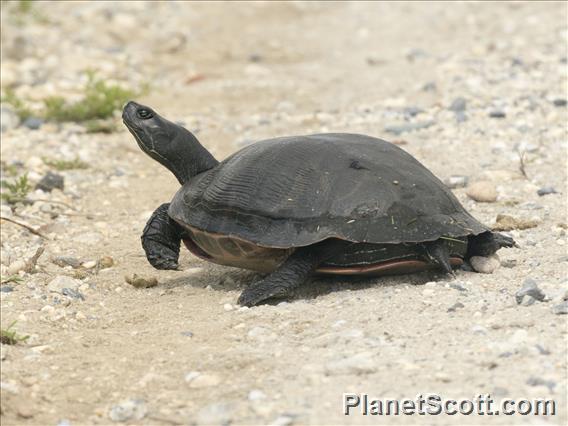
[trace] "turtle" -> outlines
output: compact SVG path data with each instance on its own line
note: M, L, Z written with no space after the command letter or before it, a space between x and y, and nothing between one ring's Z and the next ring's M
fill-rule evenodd
M130 101L123 107L123 122L144 152L170 170L181 185L171 202L162 204L154 211L143 230L141 240L148 262L157 269L177 269L181 242L195 255L213 263L252 270L268 274L247 287L237 300L240 305L251 306L290 296L313 275L361 275L372 276L413 273L429 269L437 269L449 274L474 256L490 257L501 248L516 246L512 237L492 231L469 214L447 186L415 158L395 144L370 136L346 133L331 133L281 137L264 140L246 146L219 163L189 130L162 117L152 108Z

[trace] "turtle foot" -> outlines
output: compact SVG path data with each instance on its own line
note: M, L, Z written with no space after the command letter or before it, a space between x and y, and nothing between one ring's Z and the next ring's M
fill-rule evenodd
M147 258L150 263L154 268L165 270L178 269L178 262L182 230L167 214L169 203L165 203L156 209L148 221L145 227L141 238L143 247Z
M285 286L272 283L269 281L263 280L253 284L243 291L240 296L237 303L242 306L252 307L273 298L281 298L287 295L289 289Z

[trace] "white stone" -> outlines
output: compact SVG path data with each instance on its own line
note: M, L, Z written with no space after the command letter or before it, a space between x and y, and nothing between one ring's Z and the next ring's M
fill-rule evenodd
M373 354L369 352L362 352L351 356L327 363L325 367L326 374L330 375L347 374L359 374L372 373L377 369L378 363Z
M466 191L467 196L472 199L479 202L496 202L498 193L494 184L488 181L480 181L470 184Z
M49 282L47 288L50 292L61 293L64 288L69 288L73 290L77 291L79 287L82 283L80 281L67 276L59 275Z
M8 266L7 271L9 275L14 275L23 270L26 268L27 264L24 260L20 259L15 261Z
M97 264L97 262L92 260L91 261L87 261L82 264L83 267L87 269L91 269L95 267Z
M470 263L473 269L477 272L481 273L490 274L500 267L500 261L498 256L499 255L495 254L489 257L475 256L470 257Z
M199 374L198 376L189 381L189 386L192 388L201 388L217 386L221 383L221 379L219 376L212 374Z
M259 390L256 389L249 392L248 397L249 401L257 401L266 399L266 394L260 390Z

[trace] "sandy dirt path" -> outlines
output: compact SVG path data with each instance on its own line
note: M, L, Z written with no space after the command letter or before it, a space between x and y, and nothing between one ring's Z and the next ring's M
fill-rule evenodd
M73 205L73 209L54 204L2 205L2 214L31 223L49 236L47 241L7 222L2 222L2 279L19 270L14 263L33 254L39 245L46 248L33 273L19 272L23 281L1 285L2 328L15 321L18 332L32 336L24 344L2 346L2 425L181 424L567 424L567 315L556 314L568 291L566 239L566 110L567 12L565 3L178 3L44 2L34 5L35 16L21 15L12 4L2 3L2 90L12 86L21 97L39 100L53 92L72 99L88 68L130 86L150 82L150 91L138 100L154 107L164 116L184 123L219 160L253 141L275 136L338 131L369 134L399 143L441 178L487 182L499 193L496 203L478 203L467 197L465 187L454 188L459 200L482 222L493 225L499 213L536 223L531 229L510 231L521 248L500 251L502 266L490 276L459 270L455 279L434 272L364 281L318 280L286 303L243 309L236 305L237 296L257 274L208 264L183 251L180 271L155 271L146 261L138 239L147 218L158 205L171 199L179 184L168 171L142 153L126 129L107 135L86 133L80 125L44 123L38 131L21 125L2 132L2 162L16 165L35 182L49 169L41 158L81 158L89 168L64 172L65 191L35 195ZM555 416L381 416L343 415L344 392L365 393L377 398L414 398L418 394L435 393L448 400L491 394L496 400L546 398L556 400ZM528 277L534 279L546 298L524 307L514 297ZM155 288L134 289L123 278L134 273L159 279ZM77 259L84 267L59 267L52 260L63 255ZM108 255L116 263L108 269L84 268ZM54 279L61 279L77 293L64 295ZM553 187L556 193L539 196L537 190ZM526 177L520 171L519 152L524 156Z

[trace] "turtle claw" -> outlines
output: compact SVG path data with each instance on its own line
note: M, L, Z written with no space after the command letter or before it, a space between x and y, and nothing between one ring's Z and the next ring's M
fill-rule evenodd
M147 259L154 268L161 270L179 270L179 265L177 262L177 260L165 258L154 255L147 255Z
M288 289L284 286L277 285L263 280L253 284L243 291L239 297L237 303L242 306L251 307L273 298L280 298L285 297L288 293Z

